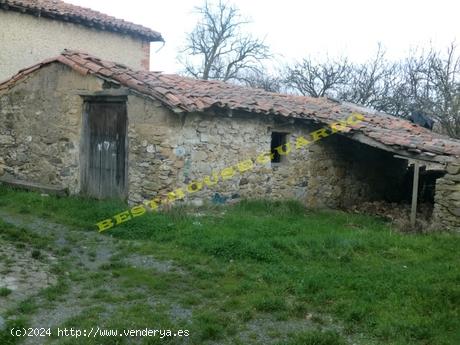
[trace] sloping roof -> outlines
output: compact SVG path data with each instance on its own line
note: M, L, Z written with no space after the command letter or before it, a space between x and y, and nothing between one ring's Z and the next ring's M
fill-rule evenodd
M98 28L99 29L127 34L150 41L163 41L161 34L143 26L135 24L86 8L66 3L60 0L0 0L0 8L49 18L64 21L78 23L90 27Z
M452 156L460 156L460 141L433 132L409 121L348 103L339 102L325 98L316 98L301 96L278 94L217 81L198 80L171 74L156 72L135 71L123 65L103 60L82 52L65 51L59 56L45 61L22 71L10 79L0 84L0 90L7 89L34 71L49 63L58 62L66 65L84 75L93 75L120 84L146 96L157 99L176 112L206 112L217 108L238 111L303 119L322 124L329 124L347 118L350 114L358 112L366 117L363 121L347 131L344 135L361 142L408 157L441 162Z

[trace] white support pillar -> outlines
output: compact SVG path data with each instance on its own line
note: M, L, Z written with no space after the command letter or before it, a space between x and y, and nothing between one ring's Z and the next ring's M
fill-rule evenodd
M414 170L413 181L412 200L411 209L410 222L412 227L416 226L415 225L416 220L417 204L418 195L419 175L419 162L415 160L414 161Z

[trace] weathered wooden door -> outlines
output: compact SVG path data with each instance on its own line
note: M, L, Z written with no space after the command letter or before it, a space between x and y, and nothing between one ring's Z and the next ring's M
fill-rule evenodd
M81 160L81 190L83 194L100 199L109 198L126 198L127 190L127 146L126 137L127 123L126 102L124 98L105 98L100 98L86 99L84 104L83 125Z

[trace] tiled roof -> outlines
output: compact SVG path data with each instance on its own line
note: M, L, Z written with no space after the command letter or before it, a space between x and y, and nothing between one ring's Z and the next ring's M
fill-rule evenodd
M86 8L66 3L60 0L0 0L0 8L7 10L11 10L26 13L58 20L78 23L87 26L109 31L117 32L134 36L150 41L163 41L161 34L143 26L135 24Z
M260 89L249 88L217 81L206 81L157 72L134 71L123 65L103 60L84 53L72 51L64 51L62 55L26 69L0 85L0 91L8 88L32 72L51 62L60 62L85 75L91 74L122 85L144 95L157 99L176 112L210 111L216 108L270 115L274 115L304 119L321 124L329 124L347 118L353 111L364 115L365 119L344 134L356 140L410 157L429 160L442 161L447 156L460 156L460 141L433 132L409 121L348 103L344 103L328 99L270 93Z

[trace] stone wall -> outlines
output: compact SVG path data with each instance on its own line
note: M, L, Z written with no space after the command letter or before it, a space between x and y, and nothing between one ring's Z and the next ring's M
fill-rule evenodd
M57 56L66 48L84 51L109 61L116 61L140 70L149 69L150 43L130 36L101 30L93 29L80 25L9 11L0 10L0 21L1 25L0 36L0 80L3 80L15 74L21 69L33 65L51 57Z
M24 81L19 83L10 90L0 92L0 165L4 175L26 181L68 188L71 193L79 193L79 154L82 111L82 100L78 93L82 90L102 90L102 83L96 78L83 77L63 65L55 63L38 70Z
M163 196L194 181L201 180L206 176L211 176L225 168L235 166L238 162L257 157L260 153L270 151L271 131L286 132L288 140L293 143L298 135L307 135L310 128L295 125L286 121L280 122L267 117L251 116L247 114L235 114L231 117L223 115L210 115L199 113L180 115L167 111L162 106L151 101L132 96L129 100L128 106L130 117L129 131L130 145L130 201L137 202L159 195ZM266 197L305 200L307 188L306 180L307 172L308 150L301 150L288 155L282 163L257 165L253 171L242 174L237 173L231 178L220 182L212 188L206 188L190 196L187 200L200 205L205 200L214 200L220 202L242 198L261 198Z
M447 173L443 177L438 179L436 183L435 204L433 214L433 223L432 227L438 230L450 230L460 232L460 161L448 164L447 169Z
M407 167L406 161L394 158L393 154L358 143L336 134L298 150L294 150L296 139L300 136L308 138L310 133L320 127L304 123L283 121L271 117L246 114L233 114L231 118L225 115L189 114L181 116L165 110L163 106L132 96L129 101L130 127L130 201L138 202L158 196L163 196L179 187L185 190L187 185L193 181L202 181L205 176L212 176L227 167L233 167L236 175L226 180L220 179L218 185L187 196L186 200L199 204L206 200L219 202L242 198L296 199L311 207L348 207L363 201L381 200L396 201L401 199L402 184ZM281 163L256 164L255 159L259 154L270 150L271 135L273 131L287 133L287 138L293 149ZM236 164L250 158L256 168L244 173L239 173Z
M394 158L392 153L380 150L339 135L335 135L324 139L310 147L310 156L308 172L308 194L306 204L318 207L347 208L365 201L385 200L390 201L398 201L402 199L402 186L407 168L407 161Z

